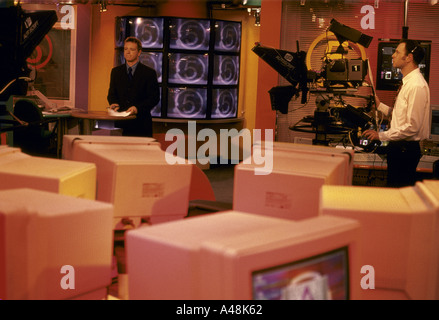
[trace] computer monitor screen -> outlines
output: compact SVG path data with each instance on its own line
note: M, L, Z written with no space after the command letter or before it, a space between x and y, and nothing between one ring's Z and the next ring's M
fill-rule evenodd
M203 88L197 88L179 87L177 88L168 88L168 106L167 115L168 117L183 118L205 118L207 109L207 89Z
M125 63L124 53L123 48L116 48L115 51L115 66L118 66Z
M136 227L142 218L152 224L184 218L187 214L192 170L192 164L185 160L183 164L171 165L167 163L165 153L156 145L148 145L94 144L80 143L74 148L72 156L73 160L95 163L97 170L97 187L96 200L112 203L114 207L115 228L119 228L119 223L126 218L131 220Z
M235 52L239 52L241 45L241 22L225 21L217 20L219 21L215 21L215 44L214 48L216 51Z
M113 239L112 222L112 205L87 199L81 199L45 191L26 188L0 190L0 300L102 299L106 299L111 280Z
M393 40L389 41L382 41L378 43L377 73L376 89L381 90L392 90L396 91L402 79L402 75L399 69L393 67L392 56L396 49L399 43L399 40ZM420 70L427 82L429 81L430 64L431 46L431 41L419 41L421 46L425 52L425 56L423 60L419 65Z
M162 83L162 65L163 53L161 52L142 52L139 59L141 63L142 63L151 68L155 70L157 75L157 79L158 83Z
M126 29L129 17L118 17L116 18L115 27L115 46L118 47L123 47L124 45L124 40L126 39L128 32L127 34L127 29Z
M183 18L171 18L170 21L170 41L169 48L172 49L195 50L209 50L210 34L210 20L187 19Z
M140 40L142 44L142 48L160 49L163 48L163 38L164 22L164 18L156 17L130 17L129 21L130 29L130 35L134 36Z
M169 68L168 81L169 83L184 84L189 84L206 85L208 80L208 68L209 56L206 54L191 54L173 53L169 53Z
M239 78L239 56L219 55L214 55L214 68L213 85L237 85Z
M262 287L263 279L271 279L272 275L260 274L268 270L273 270L291 264L299 266L302 271L301 277L312 269L314 273L314 278L301 283L302 293L299 298L310 299L355 299L359 297L358 249L357 242L360 225L355 220L327 216L308 219L300 221L292 221L234 211L225 211L128 231L126 237L127 266L130 276L129 281L130 299L176 299L250 300L255 298L255 282L259 291ZM273 295L262 296L257 293L257 298L276 299L280 297ZM304 268L302 262L309 260L315 263ZM287 294L284 298L293 298L292 294ZM327 284L323 295L320 290ZM268 294L268 289L264 287L263 292ZM326 263L324 257L328 258Z
M309 257L303 260L293 262L289 264L278 266L264 270L260 270L253 272L252 276L253 290L253 300L347 300L349 297L349 272L348 249L345 247L330 252L326 252L320 255Z
M212 94L212 103L211 118L215 119L220 118L232 118L237 116L238 106L238 89L234 88L220 88L216 89L213 89Z
M431 106L431 130L429 139L435 142L439 142L439 106Z
M151 109L151 116L154 117L161 117L162 113L162 99L163 89L161 86L159 89L160 99L158 103Z
M20 152L0 152L0 190L15 188L30 188L47 191L80 198L95 200L96 196L96 177L97 173L95 164L78 161L59 159L46 158L33 156Z
M261 166L251 162L246 159L235 167L233 197L233 209L246 212L272 216L286 219L299 220L318 215L318 204L319 192L322 185L351 185L352 167L350 154L327 150L322 150L320 146L285 146L275 143L272 151L265 149L265 159L272 159L272 170L265 175L255 175L255 169ZM253 149L253 159L255 154L261 154L262 150L258 151L260 147L256 145Z
M360 264L372 266L374 270L374 290L363 290L364 299L436 299L436 281L438 273L438 239L437 204L435 209L423 194L423 190L419 186L400 188L363 187L359 186L336 186L324 185L321 190L320 207L320 215L333 215L346 218L356 219L361 225L361 245L362 251Z

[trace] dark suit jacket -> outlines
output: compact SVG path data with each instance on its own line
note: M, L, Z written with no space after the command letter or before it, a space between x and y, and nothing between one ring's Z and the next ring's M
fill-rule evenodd
M139 62L136 68L132 81L129 80L125 64L113 68L111 72L110 84L107 99L109 104L117 103L120 107L119 111L126 111L129 107L134 106L137 108L138 112L136 119L127 121L118 121L117 125L123 129L123 135L146 136L152 136L152 120L150 112L153 107L159 102L160 98L159 88L157 80L157 76L155 70L144 65Z

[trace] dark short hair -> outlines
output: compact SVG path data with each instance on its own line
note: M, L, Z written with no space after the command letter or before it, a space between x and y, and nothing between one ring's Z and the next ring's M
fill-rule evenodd
M415 40L406 39L402 39L401 41L400 39L400 43L405 43L406 52L404 53L407 55L412 54L415 64L418 65L423 59L425 55L424 49L420 46L419 42Z
M124 43L129 42L136 43L139 51L143 50L142 49L142 45L141 42L138 38L134 37L127 37L124 42Z

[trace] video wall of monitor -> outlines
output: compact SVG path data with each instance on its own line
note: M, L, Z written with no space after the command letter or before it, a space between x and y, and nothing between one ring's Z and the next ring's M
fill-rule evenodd
M142 53L139 61L156 70L161 92L160 102L151 111L152 116L158 118L217 119L236 117L238 108L240 64L241 36L241 22L209 19L200 19L169 17L142 17L127 16L116 18L115 47L115 65L125 64L123 53L124 39L129 36L136 36L142 43Z

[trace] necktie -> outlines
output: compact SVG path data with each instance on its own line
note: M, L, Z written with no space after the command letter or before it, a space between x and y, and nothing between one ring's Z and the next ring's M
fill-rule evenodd
M132 80L133 76L132 72L132 68L130 66L128 69L128 77L130 81Z

